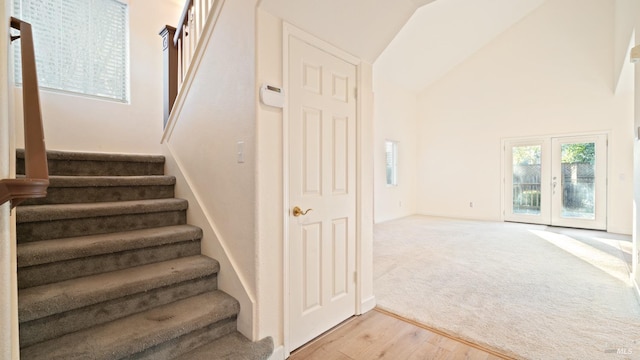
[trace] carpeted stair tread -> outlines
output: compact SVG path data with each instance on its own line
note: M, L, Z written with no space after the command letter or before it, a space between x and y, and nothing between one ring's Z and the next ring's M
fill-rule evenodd
M89 359L95 360L106 359L119 359L130 356L134 359L136 354L177 338L199 330L228 318L234 318L240 309L237 301L228 295L220 291L215 291L195 296L98 326L66 335L61 337L21 349L21 359L26 360L46 359L51 360L58 359L62 360Z
M238 332L234 332L205 345L200 347L173 360L208 360L212 359L221 360L268 360L273 350L273 341L271 337L267 337L257 342L252 342Z
M138 154L103 153L95 152L79 152L52 150L47 150L47 160L72 160L95 161L114 162L112 161L123 162L137 162L160 163L164 164L165 160L164 156L160 155ZM24 159L25 155L24 149L16 149L16 154L18 159Z
M32 222L73 219L118 215L144 213L149 213L186 210L188 206L188 201L181 199L169 198L171 199L160 199L95 203L60 204L48 205L37 205L21 206L16 208L16 221L18 224Z
M127 186L168 185L173 186L176 180L174 176L164 175L126 176L80 176L58 175L51 175L49 178L49 187L69 188L78 187L104 187ZM25 175L17 175L16 178L25 178Z
M24 206L29 205L84 203L144 200L149 199L174 198L175 176L151 175L149 176L51 176L46 198L28 199L20 204Z
M157 228L153 228L124 232L104 234L49 240L17 244L17 258L18 268L44 264L73 259L142 248L199 239L203 236L200 228L188 225L177 225Z
M56 151L50 150L47 153L49 175L99 175L116 176L139 175L163 175L165 158L159 155L128 154L78 152ZM17 150L16 155L16 174L24 174L24 150Z
M20 322L20 329L19 334L21 347L26 347L71 333L109 322L193 296L217 290L217 273L208 276L163 287L87 306L27 322Z
M49 187L83 187L98 186L103 187L126 186L137 186L160 185L175 185L175 176L159 175L137 176L54 176L49 177L50 182Z
M200 255L182 258L79 278L51 284L28 288L19 291L19 316L20 322L24 322L102 302L136 293L140 293L161 287L210 275L219 271L219 262L205 256Z

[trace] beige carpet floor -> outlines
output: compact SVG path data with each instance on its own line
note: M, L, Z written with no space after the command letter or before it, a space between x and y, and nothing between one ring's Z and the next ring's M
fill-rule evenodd
M631 248L630 237L599 232L510 223L481 222L418 216L414 216L376 225L374 233L374 290L379 307L450 334L520 359L640 359L640 306L628 279Z

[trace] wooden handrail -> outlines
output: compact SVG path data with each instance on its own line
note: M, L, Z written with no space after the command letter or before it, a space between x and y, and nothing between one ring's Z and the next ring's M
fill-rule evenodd
M164 76L164 127L166 125L175 100L185 78L201 36L202 31L210 13L219 0L186 0L181 16L176 27L166 25L159 33L163 38Z
M12 208L25 199L45 197L49 183L48 166L40 106L39 95L32 30L30 24L11 16L10 27L20 31L20 37L12 37L12 41L21 38L21 54L24 122L25 150L25 178L0 180L0 205L10 200Z
M193 0L186 1L180 18L178 22L177 30L174 36L172 37L174 45L177 46L181 36L186 30L185 25L188 27L189 18L188 18L192 8L194 4Z

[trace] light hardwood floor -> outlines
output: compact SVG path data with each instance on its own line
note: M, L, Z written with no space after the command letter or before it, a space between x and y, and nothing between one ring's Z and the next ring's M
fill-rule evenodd
M359 360L382 359L405 360L442 359L496 360L509 358L466 342L454 339L432 331L421 325L403 319L379 309L375 309L363 315L351 318L313 341L292 353L289 360Z

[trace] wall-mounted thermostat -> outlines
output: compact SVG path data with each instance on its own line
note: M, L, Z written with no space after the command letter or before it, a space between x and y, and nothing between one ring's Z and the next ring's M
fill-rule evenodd
M271 85L263 84L260 88L260 98L263 104L279 108L283 108L284 104L284 90L280 88Z

